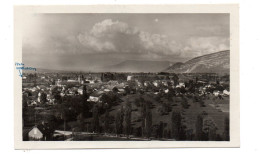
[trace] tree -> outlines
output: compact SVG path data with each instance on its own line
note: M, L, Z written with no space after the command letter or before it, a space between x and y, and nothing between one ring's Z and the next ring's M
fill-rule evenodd
M179 133L179 140L182 140L180 141L185 140L186 140L187 135L186 134L186 126L185 125L181 125Z
M123 127L124 113L122 106L121 109L117 112L116 117L116 122L115 120L116 126L116 134L122 134L123 132Z
M106 109L105 116L104 127L104 131L107 133L109 130L109 121L110 121L108 109Z
M164 124L161 120L157 129L157 136L158 138L162 138L163 136Z
M141 108L141 112L142 128L142 136L147 136L145 137L150 138L152 129L152 114L150 109L151 103L152 102L146 101L145 102L143 98L139 99L142 100Z
M61 97L60 93L58 89L58 87L54 87L56 88L53 88L51 92L54 97L54 98L56 102L56 103L60 104L61 102Z
M85 128L84 117L82 113L80 113L77 117L77 121L79 126L82 132L83 131L84 131Z
M179 83L179 79L177 75L175 74L173 78L174 82L174 86L177 86Z
M130 94L131 90L129 86L126 86L125 88L125 92L126 94Z
M151 109L149 109L146 116L146 137L149 139L151 137L152 127L152 114L150 110Z
M203 125L203 118L201 114L200 113L197 117L196 124L196 138L198 141L202 141L203 139L203 133L202 129Z
M145 131L146 125L146 108L147 110L146 106L146 102L143 100L141 103L141 113L142 127L142 136L145 136L145 133L146 129Z
M100 130L99 125L99 111L97 105L94 105L93 108L93 112L92 110L93 114L93 122L92 120L93 126L93 131L98 132L99 132L99 128Z
M168 101L173 101L173 97L175 94L174 90L172 89L174 88L169 88L169 90L166 96L167 96Z
M176 139L177 140L179 140L179 136L181 128L181 113L177 111L173 111L172 114L172 131L171 131L172 133L172 137Z
M223 138L225 141L229 141L230 139L230 128L229 117L225 117L224 124L224 129Z
M22 97L22 116L24 120L26 115L26 114L28 110L27 106L28 107L27 101L27 97L28 96L24 95Z
M131 115L132 107L130 102L129 101L126 103L125 116L125 125L126 123L125 128L127 137L129 137L129 136L131 133Z
M88 98L87 90L86 85L83 85L83 94L82 99L83 97L83 102L85 102Z
M215 141L216 139L216 132L217 128L215 123L213 119L211 117L207 117L203 119L203 131L205 135L205 139L211 141Z
M46 93L42 92L40 96L40 102L42 103L46 103L47 101L47 97Z

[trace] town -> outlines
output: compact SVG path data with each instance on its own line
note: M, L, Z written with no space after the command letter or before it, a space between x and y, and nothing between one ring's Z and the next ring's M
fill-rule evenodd
M23 140L56 141L62 140L81 141L102 141L139 140L147 141L151 140L174 141L229 141L229 97L230 91L229 82L229 74L201 73L182 73L178 74L165 72L155 73L123 73L103 72L99 73L89 72L38 72L34 73L23 73L22 82L23 130Z

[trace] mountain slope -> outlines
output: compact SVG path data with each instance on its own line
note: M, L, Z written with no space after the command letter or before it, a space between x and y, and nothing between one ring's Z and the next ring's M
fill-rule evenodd
M165 70L166 72L183 73L229 73L230 67L230 51L228 50L224 51L222 51L194 58L184 63L177 63L169 67Z
M104 67L102 70L108 72L158 72L170 66L170 62L168 61L144 61L132 60L129 60L122 62L118 64Z

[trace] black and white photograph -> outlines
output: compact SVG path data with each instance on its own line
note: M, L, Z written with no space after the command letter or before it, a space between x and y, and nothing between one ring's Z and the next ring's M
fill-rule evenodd
M20 28L20 61L15 58L15 78L21 83L19 87L20 102L18 102L21 115L20 125L21 129L19 136L22 142L35 142L44 143L44 141L68 141L72 143L78 141L130 141L137 144L139 143L134 141L158 142L171 141L166 144L187 141L196 143L199 141L221 143L227 143L231 141L231 123L236 124L238 119L231 116L231 104L235 102L239 107L239 102L232 101L231 96L237 97L236 88L231 86L232 81L236 81L236 76L232 75L231 61L237 61L236 56L231 55L239 52L232 50L231 40L235 40L231 34L232 30L231 21L232 17L229 12L190 12L186 13L182 12L116 12L64 12L34 12L21 19L22 24Z

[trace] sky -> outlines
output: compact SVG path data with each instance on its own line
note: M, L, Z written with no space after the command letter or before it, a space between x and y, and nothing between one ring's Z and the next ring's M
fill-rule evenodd
M128 60L157 61L184 62L192 58L203 55L229 49L230 32L229 27L229 14L148 14L126 14L120 13L114 14L89 13L85 14L33 14L24 20L23 31L23 45L22 49L23 55L23 63L27 66L39 68L63 70L92 71L98 68L108 65L113 65Z

